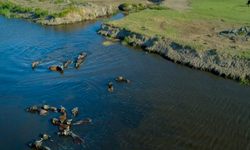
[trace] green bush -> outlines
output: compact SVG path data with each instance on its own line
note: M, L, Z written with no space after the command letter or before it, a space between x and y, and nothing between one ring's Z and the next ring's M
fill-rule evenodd
M32 11L32 8L30 7L22 7L21 5L17 5L11 2L0 2L0 9L7 9L3 12L6 12L6 10L10 10L8 11L11 12L16 13L14 12L23 13L28 13Z
M139 7L143 7L144 5L141 3L139 3Z
M126 7L130 6L132 4L130 3L124 3L123 6Z
M11 2L1 2L0 5L1 8L4 9L12 9L10 8L14 7L15 4Z
M143 10L147 8L147 6L142 4L143 3L139 3L138 7L139 5L139 10Z
M124 40L125 43L129 44L131 41L130 37L125 37Z
M39 8L36 8L34 14L35 17L38 18L42 18L46 16L48 16L49 13L48 10L43 10Z
M0 15L2 15L8 18L12 17L11 16L11 13L9 9L4 9L0 8Z
M247 79L241 78L240 80L240 84L243 85L250 85L250 81Z
M122 4L120 7L119 5L119 9L123 10L124 11L137 12L135 11L143 10L147 8L147 6L140 3L141 4L131 3L133 4L129 3L126 3Z
M139 5L138 5L134 3L132 5L135 10L138 10L139 9Z

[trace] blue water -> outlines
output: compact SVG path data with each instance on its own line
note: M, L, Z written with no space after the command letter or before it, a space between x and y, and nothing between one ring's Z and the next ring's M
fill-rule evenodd
M97 150L109 150L140 149L183 150L240 149L249 149L250 129L250 119L249 86L242 86L233 81L218 77L209 73L195 70L172 63L154 54L149 54L139 49L123 46L119 41L109 46L101 45L106 39L96 33L105 18L90 22L78 23L72 25L50 26L44 26L23 20L17 19L8 20L0 16L0 118L1 122L0 149L12 150L29 149L28 143L40 138L40 134L44 133L49 134L56 143L48 142L43 144L53 149L76 149ZM80 114L73 121L91 117L94 123L85 125L72 127L73 132L85 139L85 145L81 146L74 144L71 137L57 137L58 128L49 121L54 117L58 118L60 114L51 112L48 116L41 117L37 114L31 114L24 111L29 107L35 105L40 107L45 104L57 107L61 105L67 108L68 117L72 108L78 107ZM74 60L82 51L88 54L83 65L76 70L73 64L62 73L49 71L48 67L52 65L61 65L66 60ZM121 76L131 79L132 83L115 83L114 78ZM31 62L45 59L35 70L31 70ZM109 82L114 82L114 92L110 93L107 91ZM123 18L123 14L119 14L111 19Z

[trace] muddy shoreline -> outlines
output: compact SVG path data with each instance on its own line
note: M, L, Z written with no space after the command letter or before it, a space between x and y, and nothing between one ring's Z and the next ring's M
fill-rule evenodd
M209 49L204 51L198 52L190 47L185 46L181 45L176 42L164 37L149 37L128 31L128 30L112 26L104 23L101 28L98 32L98 34L109 37L121 39L122 40L131 46L143 48L143 50L154 53L156 53L169 60L173 62L187 66L191 68L210 72L219 76L235 80L240 81L245 84L249 82L250 78L250 60L224 54L219 54L216 49Z

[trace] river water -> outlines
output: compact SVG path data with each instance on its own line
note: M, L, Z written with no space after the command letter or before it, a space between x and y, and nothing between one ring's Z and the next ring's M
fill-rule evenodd
M17 19L8 20L0 16L0 118L1 122L0 149L9 150L29 149L28 143L40 138L41 133L49 134L56 143L48 142L43 144L54 150L75 149L98 150L134 150L138 149L149 150L155 149L164 150L237 150L250 149L250 95L250 86L242 86L233 81L218 77L209 73L195 70L168 61L155 54L148 54L141 50L123 46L119 41L108 47L101 44L106 39L96 33L104 19L93 22L78 23L73 25L53 26L44 26L23 20ZM58 128L51 123L50 119L61 115L52 112L47 116L42 117L37 114L31 114L24 111L29 107L35 105L40 107L45 104L57 107L61 105L68 109L68 117L72 108L78 106L80 114L74 120L78 120L91 117L94 123L85 125L72 127L73 132L85 139L85 145L75 145L70 137L60 137L56 135ZM61 65L64 60L74 60L82 51L88 54L83 65L76 70L72 65L61 74L57 72L52 72L47 69L51 65ZM114 78L121 75L131 80L131 83L115 83ZM31 62L44 59L43 63L34 70L31 69ZM114 92L110 94L107 90L109 81L114 83ZM119 14L111 19L120 19L123 14Z

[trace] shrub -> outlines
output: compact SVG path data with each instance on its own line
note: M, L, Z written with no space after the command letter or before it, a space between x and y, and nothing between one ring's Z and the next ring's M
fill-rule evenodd
M11 2L4 2L0 1L0 15L2 15L8 18L12 17L17 18L18 16L13 13L19 12L17 13L28 13L32 12L33 8L31 7L24 7L20 5L17 5Z
M139 3L138 7L139 5L139 10L143 10L147 8L147 6L142 4L143 3Z
M11 16L11 13L9 9L4 9L0 8L0 15L2 15L8 18L12 17Z
M124 40L125 43L129 44L131 41L130 37L125 37Z
M48 15L49 14L48 10L43 10L39 8L36 8L34 14L35 17L38 18L42 18Z
M119 6L119 9L124 11L137 12L135 11L143 10L147 8L147 6L142 4L143 3L138 4L134 3L130 4L132 3L123 3L123 4Z
M243 85L249 85L250 83L250 81L247 79L241 78L240 80L240 84Z
M123 6L126 7L130 6L132 4L130 3L124 3Z
M138 5L134 3L132 5L135 10L138 10L139 9L139 5Z
M1 8L4 9L12 9L10 8L14 7L15 4L11 2L4 2L0 3L1 4Z

